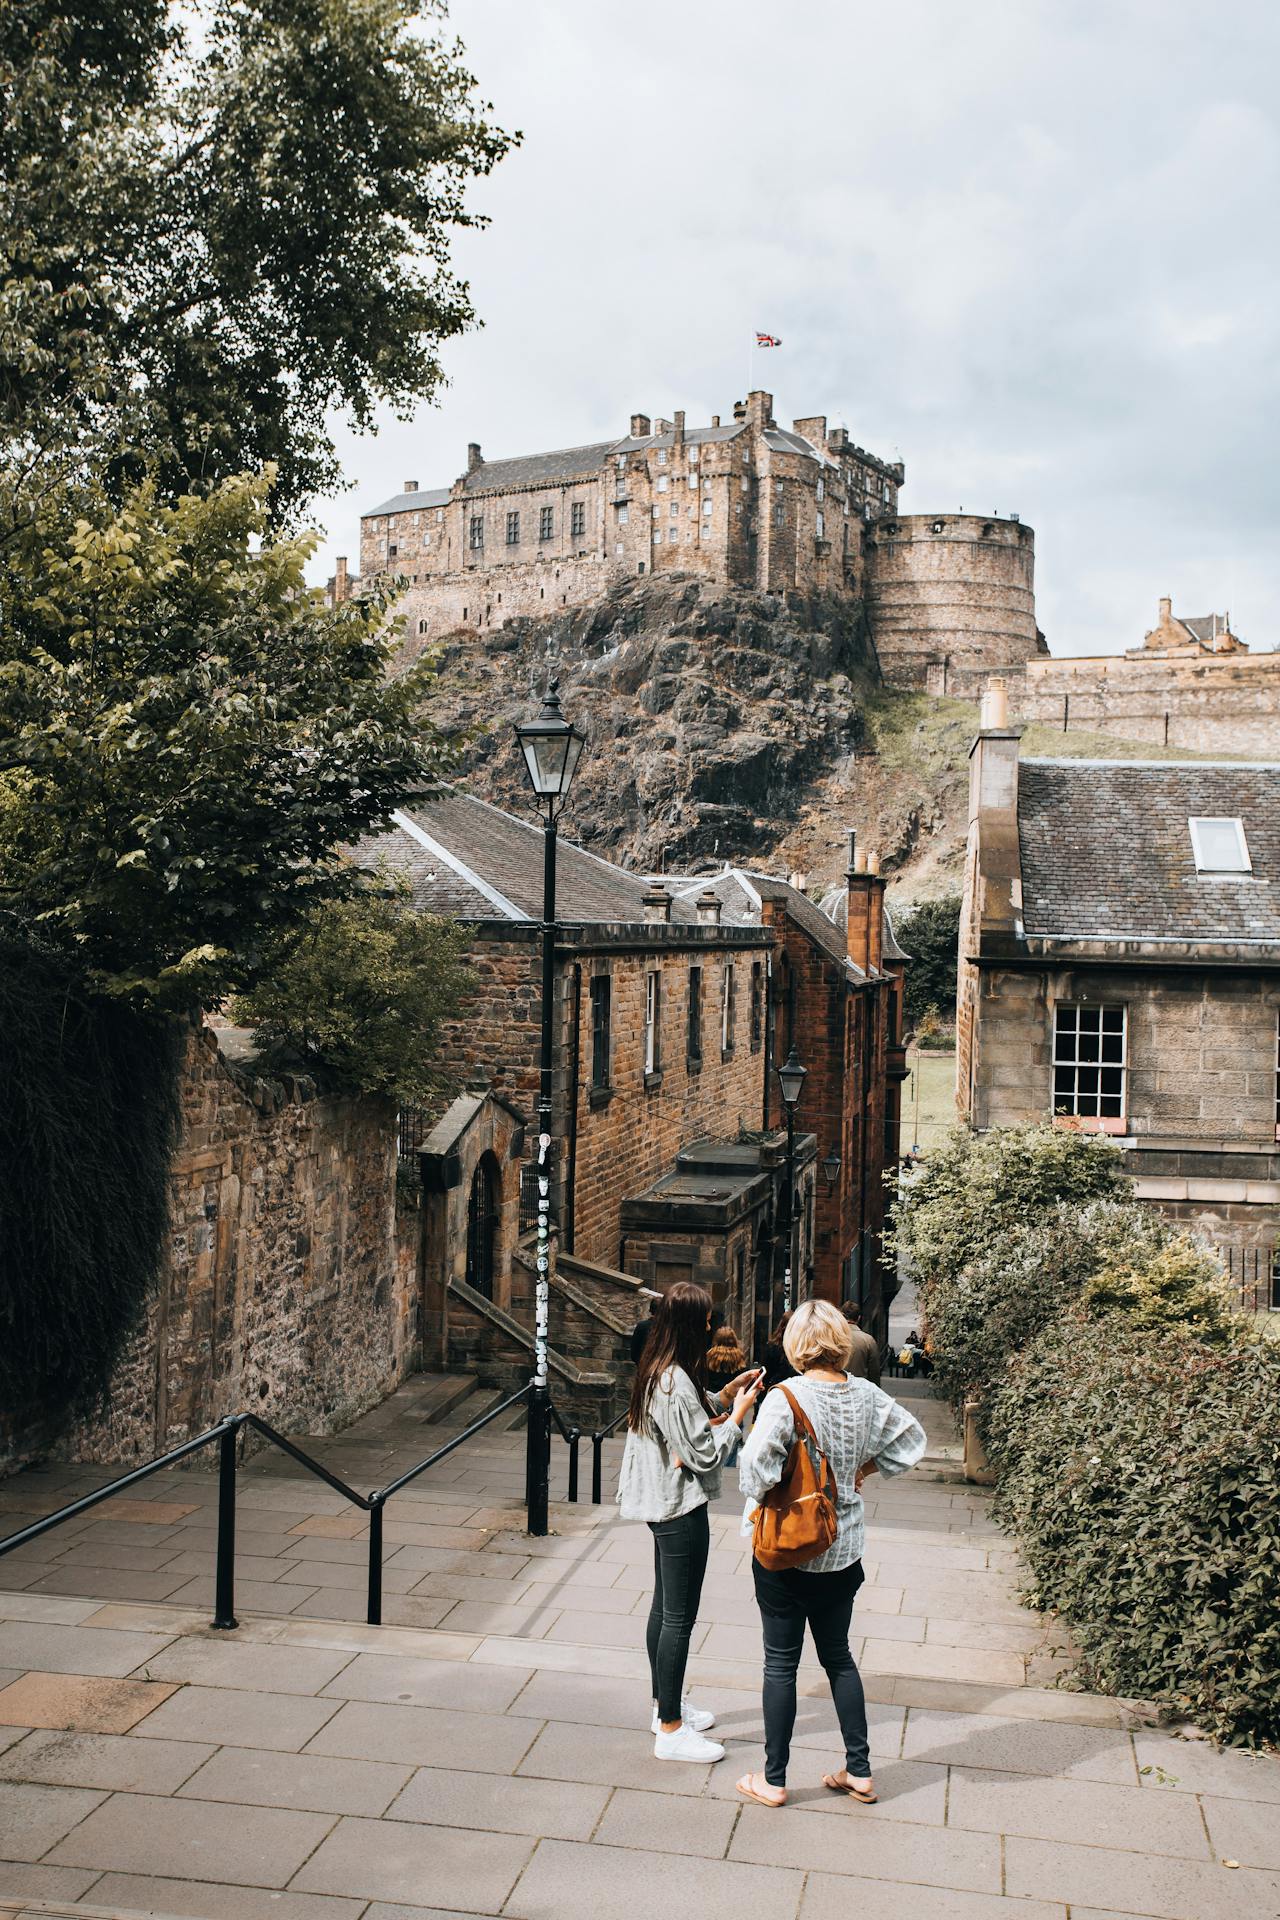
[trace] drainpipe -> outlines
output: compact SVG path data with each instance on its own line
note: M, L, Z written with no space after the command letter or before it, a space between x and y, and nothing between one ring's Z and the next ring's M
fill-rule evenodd
M578 1115L580 1084L582 978L581 964L575 964L573 971L572 1006L572 1041L567 1110L567 1163L564 1208L564 1251L570 1255L574 1253L575 1239L576 1167L578 1135Z

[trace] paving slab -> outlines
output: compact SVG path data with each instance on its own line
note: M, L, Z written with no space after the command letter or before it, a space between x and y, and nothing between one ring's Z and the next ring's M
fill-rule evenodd
M537 1847L505 1909L522 1920L639 1920L639 1915L686 1915L749 1914L752 1920L796 1920L804 1874L776 1866L750 1867L731 1860L714 1860L665 1852L636 1853L628 1849L545 1840Z
M902 1751L905 1756L957 1767L1042 1775L1058 1779L1097 1780L1128 1788L1140 1784L1130 1735L1113 1729L1094 1729L989 1715L942 1712L911 1708L907 1709Z
M383 1763L259 1749L224 1747L205 1762L177 1791L185 1798L342 1814L378 1816L384 1813L412 1776L412 1767L402 1763Z
M0 1850L15 1860L37 1862L106 1799L104 1792L28 1783L0 1782Z
M94 1809L48 1855L52 1863L119 1871L227 1881L263 1888L283 1888L333 1825L330 1816L260 1807L245 1807L147 1795L116 1793Z
M25 1671L35 1670L70 1674L125 1677L158 1655L171 1636L138 1632L118 1632L83 1626L8 1620L0 1623L0 1665Z
M1217 1748L1208 1740L1181 1738L1162 1730L1136 1729L1132 1738L1141 1784L1154 1790L1204 1793L1217 1798L1245 1799L1280 1806L1280 1761L1274 1756Z
M5 1893L34 1900L74 1900L99 1878L95 1870L65 1868L16 1861L0 1858L0 1887Z
M629 1731L609 1726L564 1725L549 1723L516 1768L521 1776L653 1789L670 1793L700 1794L706 1786L710 1768L702 1765L659 1761L653 1755L653 1738L646 1725ZM725 1764L733 1764L727 1755Z
M463 1775L446 1766L419 1769L388 1810L389 1819L561 1839L589 1840L610 1798L610 1788L472 1772Z
M0 1723L35 1728L77 1729L121 1734L131 1729L175 1691L173 1684L31 1671L0 1690Z
M338 1711L337 1702L295 1695L214 1687L183 1686L138 1726L135 1737L187 1740L223 1745L255 1746L286 1752L300 1750Z
M996 1835L913 1825L909 1844L904 1843L904 1827L881 1821L858 1821L856 1827L850 1825L864 1809L845 1798L843 1823L804 1809L787 1809L785 1817L758 1806L744 1805L730 1847L730 1859L834 1873L856 1873L865 1878L912 1882L991 1894L1001 1893L1001 1839Z
M93 1899L126 1911L132 1920L135 1914L196 1920L363 1920L361 1901L290 1892L158 1876L109 1873L94 1881Z
M1280 1909L1280 1873L1226 1868L1217 1863L1197 1862L1087 1845L1075 1845L1013 1836L1005 1840L1006 1892L1017 1897L1022 1895L1066 1901L1074 1914L1080 1905L1108 1908L1120 1913L1153 1916L1158 1920L1239 1920L1243 1914L1262 1920Z
M645 1851L695 1855L718 1860L724 1858L737 1817L737 1807L720 1800L619 1788L614 1792L593 1837L596 1844L628 1847Z
M472 1663L428 1663L413 1655L385 1655L374 1652L356 1655L323 1689L323 1697L446 1708L476 1713L504 1714L533 1675L531 1670L483 1666Z
M148 1672L158 1680L214 1685L245 1690L259 1689L275 1693L316 1695L349 1665L352 1657L344 1652L302 1647L246 1644L238 1637L219 1634L206 1637L187 1636L147 1662Z
M837 1876L816 1872L807 1877L798 1920L854 1920L854 1916L867 1915L869 1920L1005 1920L1068 1920L1066 1904L1037 1900L1011 1899L957 1890L863 1878L855 1874ZM1072 1920L1081 1920L1077 1909Z
M352 1818L341 1820L297 1873L292 1886L300 1891L333 1893L394 1902L418 1902L425 1898L490 1914L500 1912L537 1843L529 1837L477 1832L464 1829Z
M1201 1802L1212 1848L1217 1857L1234 1858L1246 1867L1280 1869L1280 1822L1275 1804L1270 1802L1250 1802L1239 1799L1216 1799L1205 1795ZM1173 1796L1147 1795L1147 1800L1165 1805L1173 1804Z
M0 1759L0 1778L72 1786L162 1794L174 1792L214 1753L211 1745L161 1740L144 1741L108 1734L38 1729L27 1735L18 1748L10 1748Z
M414 1765L447 1765L467 1772L514 1772L540 1733L543 1723L537 1720L403 1705L328 1701L323 1704L337 1711L310 1743L309 1751L356 1759L382 1759Z
M952 1768L949 1776L948 1826L1070 1842L1087 1835L1090 1844L1198 1860L1209 1858L1209 1849L1198 1807L1191 1798L1153 1795L1137 1787Z

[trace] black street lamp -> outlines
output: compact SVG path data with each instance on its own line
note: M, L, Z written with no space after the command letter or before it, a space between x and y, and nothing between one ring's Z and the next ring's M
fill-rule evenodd
M537 1164L538 1199L534 1345L534 1368L528 1407L526 1473L527 1524L530 1535L546 1536L548 1526L551 1411L548 1362L549 1290L551 1263L550 1208L552 1157L553 1021L554 1016L557 817L572 782L586 737L562 714L556 681L551 678L538 717L515 728L535 796L545 809L542 932L542 992Z
M783 1223L786 1236L786 1262L783 1285L783 1312L788 1315L792 1308L792 1287L794 1266L795 1184L795 1111L806 1076L806 1070L800 1062L793 1044L785 1062L776 1069L784 1106L786 1126L786 1205Z
M826 1192L830 1195L835 1192L838 1183L842 1162L838 1147L834 1146L822 1162L822 1170Z

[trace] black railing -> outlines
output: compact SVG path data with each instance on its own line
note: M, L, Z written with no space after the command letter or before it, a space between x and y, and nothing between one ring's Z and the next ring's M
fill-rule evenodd
M526 1400L530 1389L525 1386L486 1412L434 1452L386 1486L367 1495L358 1492L258 1416L248 1412L231 1415L212 1428L142 1466L132 1470L0 1541L0 1558L162 1470L172 1466L209 1446L217 1445L219 1456L218 1528L216 1542L214 1628L228 1631L238 1624L234 1613L237 1444L241 1430L252 1429L298 1462L370 1517L367 1599L367 1624L380 1625L382 1617L383 1512L389 1499L500 1416ZM569 1499L576 1499L576 1447L571 1444Z
M603 1442L615 1432L629 1416L625 1408L618 1416L604 1428L592 1433L592 1504L597 1505L601 1504L602 1498L603 1463Z
M1254 1313L1280 1310L1280 1248L1228 1246L1219 1246L1215 1251L1225 1268L1240 1310Z

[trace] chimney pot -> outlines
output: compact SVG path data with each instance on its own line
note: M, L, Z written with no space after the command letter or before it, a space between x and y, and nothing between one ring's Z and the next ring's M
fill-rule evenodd
M715 926L720 924L722 905L720 898L709 886L698 897L695 904L699 924Z
M880 872L880 857L878 853L872 852L866 856L866 872L871 876L878 876Z
M655 924L670 923L672 902L671 896L666 886L659 882L654 884L642 897L642 906L646 923Z
M1008 705L1007 684L1002 677L994 676L987 681L983 691L980 712L980 727L982 731L1007 728L1008 724Z
M854 875L863 875L868 872L866 852L860 849L856 853L854 863Z

